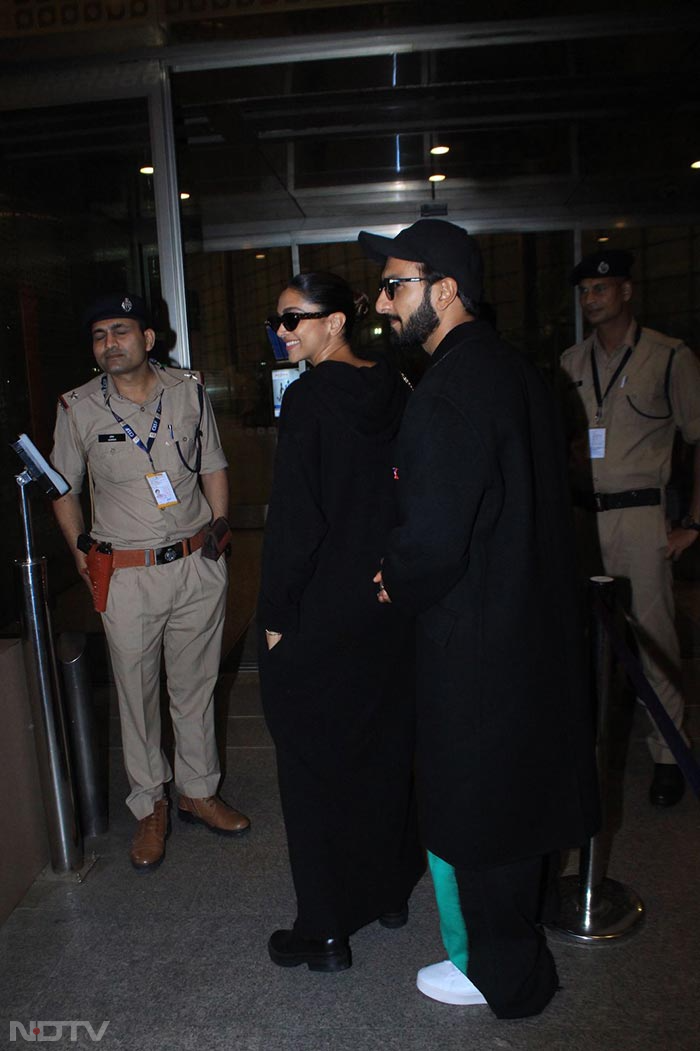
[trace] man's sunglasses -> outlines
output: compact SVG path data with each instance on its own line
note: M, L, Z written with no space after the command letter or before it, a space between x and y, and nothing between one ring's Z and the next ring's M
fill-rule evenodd
M430 280L428 278L422 277L396 277L384 278L380 281L379 288L380 295L383 291L389 300L393 302L397 286L403 283L413 283Z
M300 321L306 319L316 319L330 316L331 311L321 312L289 312L285 311L281 315L277 314L270 315L266 320L266 324L276 333L281 325L289 332L293 332L297 327Z

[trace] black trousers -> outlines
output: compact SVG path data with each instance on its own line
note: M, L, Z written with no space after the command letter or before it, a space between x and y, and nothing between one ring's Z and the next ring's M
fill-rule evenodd
M555 917L557 912L558 855L546 855L480 871L455 869L461 907L467 932L469 953L467 976L480 991L497 1017L505 1019L538 1015L547 1005L559 987L556 967L539 924Z

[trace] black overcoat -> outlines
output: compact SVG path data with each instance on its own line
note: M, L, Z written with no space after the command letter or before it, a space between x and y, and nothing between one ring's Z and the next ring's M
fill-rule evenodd
M384 562L384 581L394 604L417 615L418 677L417 757L419 805L424 842L431 851L457 867L486 868L583 843L597 826L598 810L590 705L583 672L563 442L547 382L527 360L502 342L488 324L474 320L451 330L435 351L430 367L410 401L401 427L398 458L401 525L393 532Z
M398 609L379 605L373 578L398 514L394 463L395 443L407 390L399 375L382 360L368 368L327 360L295 381L284 394L273 484L264 541L259 609L261 690L266 719L276 746L280 790L298 906L297 927L305 938L343 936L405 903L424 866L413 803L414 677L412 620ZM262 633L266 627L283 633L282 641L269 652Z

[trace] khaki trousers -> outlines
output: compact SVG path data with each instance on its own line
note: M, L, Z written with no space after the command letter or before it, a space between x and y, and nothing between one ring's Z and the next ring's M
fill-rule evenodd
M153 812L155 802L164 796L163 785L174 777L161 745L160 690L161 653L164 653L170 711L175 737L175 784L180 793L199 799L216 793L221 773L215 739L213 691L218 677L227 585L227 569L224 557L213 563L198 552L167 565L115 570L111 581L106 612L102 615L118 694L125 766L131 789L126 803L139 820Z
M667 539L663 507L638 507L593 513L577 509L576 520L584 571L589 575L600 573L629 581L631 591L628 618L636 637L645 674L675 726L682 731L684 704L680 683L681 667L679 647L675 624L672 571L672 562L665 557ZM653 762L671 763L675 761L662 736L653 724L647 741Z

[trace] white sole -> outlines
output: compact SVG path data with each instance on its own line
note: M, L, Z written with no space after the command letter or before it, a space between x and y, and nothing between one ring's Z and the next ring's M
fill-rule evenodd
M467 992L458 992L452 993L448 991L437 988L429 982L424 980L419 973L416 982L417 988L425 996L436 1001L455 1006L469 1006L484 1005L487 1003L482 994L477 989L473 993Z

